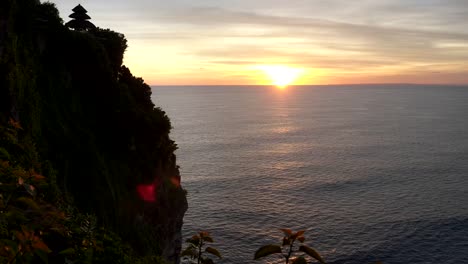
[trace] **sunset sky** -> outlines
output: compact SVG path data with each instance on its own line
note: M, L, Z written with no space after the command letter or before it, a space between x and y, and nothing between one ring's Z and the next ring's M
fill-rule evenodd
M301 74L294 84L392 83L445 83L468 84L468 0L367 0L357 1L335 0L208 0L193 1L183 0L113 0L52 0L57 6L63 19L67 22L71 9L79 3L88 10L94 24L103 28L110 28L126 35L129 43L124 62L135 75L143 77L150 85L191 85L266 84L271 83L262 68L281 65L297 69Z

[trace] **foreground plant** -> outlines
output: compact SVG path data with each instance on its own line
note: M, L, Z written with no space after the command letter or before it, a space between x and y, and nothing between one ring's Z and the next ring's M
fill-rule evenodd
M205 243L210 243L214 242L208 232L199 232L199 233L186 240L188 244L187 248L181 253L181 257L186 260L188 260L188 263L207 264L214 264L213 260L203 254L204 252L209 253L219 258L223 258L222 257L218 250L212 247L207 247L203 250Z
M279 229L284 232L283 241L281 245L276 245L272 244L263 246L258 249L255 254L254 260L258 260L264 257L274 254L281 254L284 258L286 264L307 264L306 256L309 256L321 263L325 264L325 262L320 255L316 250L308 246L303 244L305 240L304 235L305 231L292 232L290 229ZM296 250L295 244L296 240L301 244ZM297 253L302 254L296 257L292 256Z

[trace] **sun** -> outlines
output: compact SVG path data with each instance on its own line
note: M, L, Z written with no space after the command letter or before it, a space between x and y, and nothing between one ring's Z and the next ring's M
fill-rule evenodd
M270 78L274 85L275 85L279 88L284 88L289 85L293 83L303 72L303 69L288 67L289 66L275 65L262 65L257 67L257 68L261 70Z

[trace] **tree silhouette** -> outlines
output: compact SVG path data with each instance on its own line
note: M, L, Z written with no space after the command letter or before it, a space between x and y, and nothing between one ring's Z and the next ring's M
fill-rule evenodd
M88 20L92 18L87 14L87 10L84 8L79 4L74 8L72 9L73 13L68 16L73 19L71 20L65 24L66 26L78 31L85 31L96 28L95 27L95 25L89 21Z

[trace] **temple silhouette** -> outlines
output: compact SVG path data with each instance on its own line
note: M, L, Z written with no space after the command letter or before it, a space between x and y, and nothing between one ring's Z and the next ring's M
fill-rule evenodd
M68 16L73 19L71 20L65 24L68 27L78 31L88 31L88 30L96 28L94 24L89 21L92 18L87 14L87 10L79 4L71 10L74 12Z

